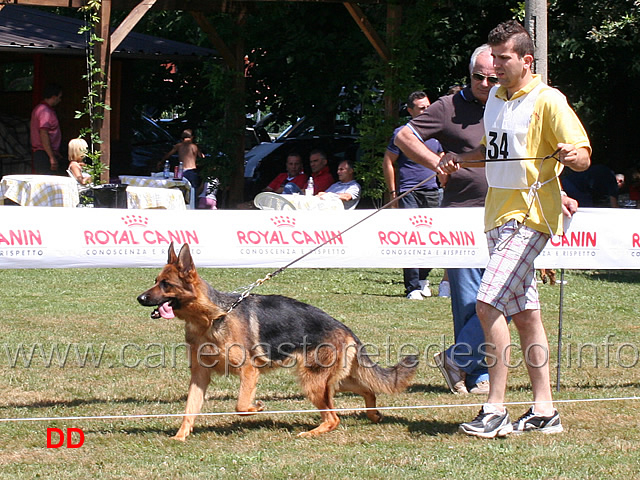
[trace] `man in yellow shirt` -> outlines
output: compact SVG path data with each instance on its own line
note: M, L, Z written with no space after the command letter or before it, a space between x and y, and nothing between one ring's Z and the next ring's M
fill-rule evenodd
M478 292L476 309L485 334L490 380L489 396L475 420L460 425L460 430L466 434L487 438L531 431L550 433L561 432L563 428L552 401L549 368L549 347L541 316L533 262L553 234L562 234L562 215L561 192L558 176L565 165L578 172L589 168L591 149L588 138L579 120L561 93L543 84L540 77L532 73L534 45L528 33L518 22L512 20L500 24L490 32L488 40L499 85L491 91L484 113L485 137L481 146L467 153L445 155L438 166L442 173L452 173L461 167L477 165L469 162L486 162L486 174L489 186L485 206L485 229L490 252L490 258ZM533 407L513 424L504 405L509 361L510 337L506 316L511 316L518 331L533 392Z

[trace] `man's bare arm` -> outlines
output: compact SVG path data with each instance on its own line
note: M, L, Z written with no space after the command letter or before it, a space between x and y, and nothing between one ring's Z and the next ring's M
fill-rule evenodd
M384 156L382 165L385 182L389 196L390 200L395 199L397 195L396 188L395 168L394 167L396 161L398 157L398 155L387 150L386 149ZM391 208L397 208L397 203L391 204Z
M437 170L438 173L452 173L458 170L462 167L479 167L485 165L482 163L464 163L466 162L484 160L486 155L486 146L482 145L470 151L459 154L449 152L443 156L439 163Z
M585 147L576 148L573 144L557 144L560 151L558 156L561 163L562 163L575 171L583 171L589 168L591 163L590 158L590 149Z
M407 126L405 126L399 130L394 142L406 156L413 161L435 171L438 167L440 160L440 156L432 151L425 145L421 139L417 137L413 131Z

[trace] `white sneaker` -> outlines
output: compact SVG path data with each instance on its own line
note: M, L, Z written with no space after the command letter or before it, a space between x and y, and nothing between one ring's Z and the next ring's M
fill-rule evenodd
M449 281L442 281L439 285L438 294L439 297L442 297L449 298L451 293L450 290L450 285Z
M420 290L414 290L407 295L407 299L414 300L423 300L423 298L422 294Z
M421 288L420 293L425 297L430 297L432 296L432 292L431 292L429 280L420 280L419 283Z

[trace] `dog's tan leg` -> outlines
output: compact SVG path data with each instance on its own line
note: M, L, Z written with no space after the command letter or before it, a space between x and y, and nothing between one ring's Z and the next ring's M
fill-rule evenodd
M371 409L375 409L376 405L376 395L373 391L362 385L358 381L352 377L349 377L341 382L339 389L342 392L352 392L362 396L365 401L365 405L367 409L365 413L371 422L378 423L382 420L383 416L378 410L369 410Z
M298 437L307 437L316 436L333 430L337 428L340 422L338 415L334 412L323 411L334 409L334 401L333 397L335 392L334 386L335 382L336 370L340 367L336 365L330 367L324 368L319 372L315 369L303 369L299 373L300 382L306 395L309 399L321 412L321 422L319 426L307 432L298 433Z
M321 417L322 421L318 427L306 432L302 432L297 435L300 437L310 437L319 435L334 430L339 426L340 420L336 412L321 411ZM314 392L308 397L319 410L327 410L334 409L333 396L333 390L327 386L323 391Z
M236 410L238 412L254 413L264 410L265 406L262 402L254 402L256 394L257 384L260 373L259 369L255 367L250 362L241 367L239 372L240 380L240 386Z
M542 279L543 284L546 284L548 280L547 273L546 274L547 270L545 269L540 269L541 281Z
M187 436L191 433L195 420L195 414L200 412L203 404L205 392L210 382L211 376L211 370L199 364L197 360L192 358L191 373L191 378L189 388L185 413L186 415L183 419L182 425L177 433L173 438L181 441L185 441Z

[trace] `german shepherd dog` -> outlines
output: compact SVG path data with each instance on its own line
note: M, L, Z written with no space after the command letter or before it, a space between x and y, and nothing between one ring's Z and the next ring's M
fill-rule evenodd
M556 284L556 271L553 269L540 269L541 279L544 285L548 283L552 286Z
M196 414L200 412L212 372L222 375L232 373L240 376L240 385L236 411L250 413L264 410L264 403L255 400L258 377L263 369L287 367L295 371L305 395L321 412L321 424L311 431L300 433L301 437L314 436L336 429L340 421L334 410L334 393L341 391L351 391L364 397L367 417L376 424L383 417L376 409L376 393L396 393L407 387L415 373L418 362L416 356L406 356L396 366L384 368L374 363L367 355L361 342L349 328L320 309L284 296L270 295L249 295L230 310L238 296L217 291L197 274L188 244L184 244L177 256L172 243L169 248L168 262L157 277L155 285L137 298L142 306L157 307L151 314L152 318L172 318L176 316L185 321L185 335L188 346L191 374L185 416L175 439L183 441L192 431Z

